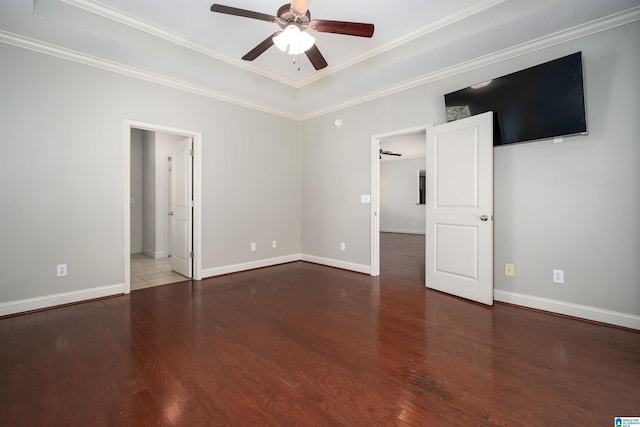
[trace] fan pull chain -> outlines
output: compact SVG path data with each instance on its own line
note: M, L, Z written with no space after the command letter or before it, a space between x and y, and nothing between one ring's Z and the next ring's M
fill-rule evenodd
M294 65L297 64L297 70L299 71L301 70L301 66L300 65L297 61L297 55L293 56L292 62Z

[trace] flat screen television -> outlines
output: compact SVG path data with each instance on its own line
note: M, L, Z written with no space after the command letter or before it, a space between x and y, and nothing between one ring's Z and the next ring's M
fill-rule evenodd
M587 132L581 51L564 57L462 89L445 95L447 122L489 111L494 111L494 145L499 145L557 137Z

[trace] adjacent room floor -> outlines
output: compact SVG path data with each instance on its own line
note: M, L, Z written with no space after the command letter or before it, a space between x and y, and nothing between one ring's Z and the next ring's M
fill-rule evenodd
M171 270L171 258L169 257L155 259L141 253L131 254L131 290L134 290L184 281L189 279Z

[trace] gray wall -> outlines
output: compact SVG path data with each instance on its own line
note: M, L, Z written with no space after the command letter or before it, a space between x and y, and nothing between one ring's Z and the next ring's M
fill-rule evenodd
M168 159L173 151L174 144L184 139L183 136L145 130L132 129L132 151L137 142L133 140L134 135L141 134L142 158L140 162L135 162L132 156L131 161L131 188L134 189L134 177L138 175L143 177L140 191L143 202L140 224L137 225L133 205L131 211L131 232L132 236L138 233L137 226L141 227L142 252L153 258L161 258L171 255L170 241L171 237L169 228L170 224L168 213L170 200L169 165Z
M143 192L142 187L142 130L136 129L132 129L131 134L131 149L130 162L131 166L130 183L131 208L130 215L131 219L130 232L131 236L130 239L131 253L140 253L142 250L142 196Z
M307 120L302 126L302 249L304 253L359 264L370 265L370 207L359 204L359 195L370 192L370 168L369 153L372 135L445 121L443 94L577 51L583 51L589 135L566 138L563 144L555 144L549 140L495 148L495 289L640 316L640 127L639 122L640 84L637 77L640 69L640 22L626 25L455 76L323 116ZM565 285L554 285L551 280L553 268L565 269ZM509 279L502 274L504 263L515 263L515 277ZM339 241L347 241L347 251L341 253L335 249ZM344 124L338 129L331 125L338 116Z
M425 205L417 205L418 193L418 170L426 168L426 158L413 158L380 162L380 231L392 232L424 234L426 226L426 212Z
M443 94L482 81L580 50L584 56L589 135L569 138L562 145L545 141L495 148L495 264L497 289L640 316L640 170L639 113L640 23L634 23L555 46L299 123L291 120L224 103L26 50L1 44L0 123L3 133L0 161L0 202L2 246L0 254L0 303L124 283L124 122L128 119L202 132L202 262L205 269L300 253L362 265L370 265L370 205L360 203L360 194L370 194L370 135L444 121ZM566 284L561 286L551 284L551 268L564 268ZM508 279L499 273L504 263L515 263L516 276ZM69 276L55 278L55 264L68 263ZM340 129L332 125L338 116L344 122ZM250 242L257 242L258 251L249 251ZM338 250L341 240L347 243L347 251ZM278 248L271 248L271 240L278 240Z
M155 132L146 131L142 131L142 221L142 252L154 259L158 250L157 243L157 230L158 226L156 212L158 205L156 190L156 137Z
M0 127L3 131L0 165L0 208L3 218L0 234L4 243L0 251L0 303L124 283L124 265L125 123L127 119L202 132L202 263L204 269L299 253L300 197L299 122L198 96L0 43ZM69 276L56 278L57 263L68 263ZM256 253L249 250L251 241L259 244ZM271 248L271 240L278 240L278 248Z

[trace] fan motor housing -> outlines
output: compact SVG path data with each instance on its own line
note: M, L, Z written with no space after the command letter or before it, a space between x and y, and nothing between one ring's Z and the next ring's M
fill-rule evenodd
M309 10L308 9L304 15L297 14L291 10L291 4L285 4L278 9L277 14L278 18L277 23L283 30L289 25L297 25L301 31L305 30L309 25L311 19Z

